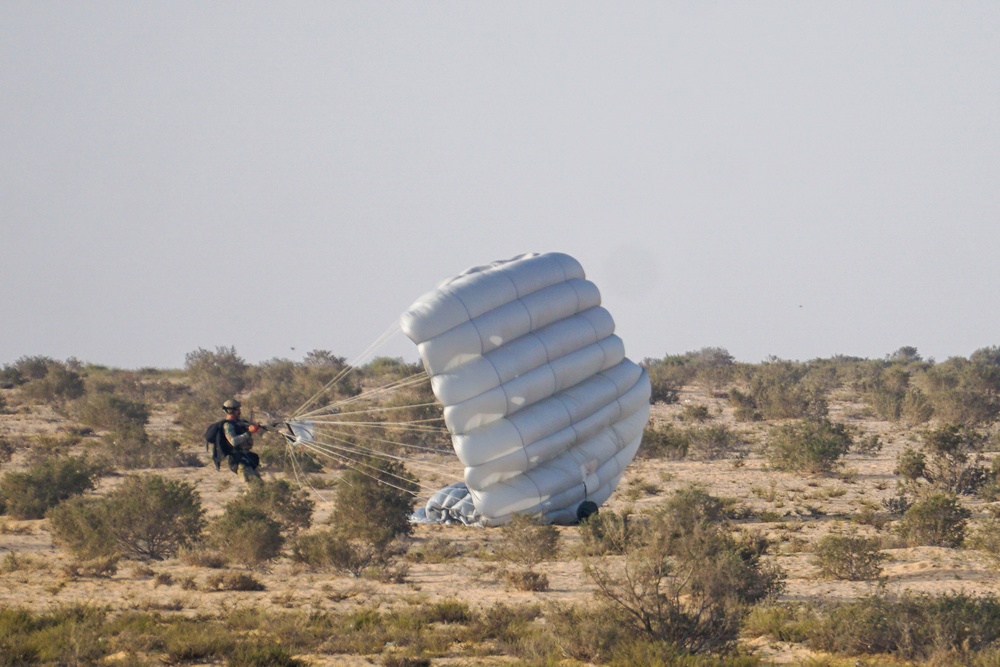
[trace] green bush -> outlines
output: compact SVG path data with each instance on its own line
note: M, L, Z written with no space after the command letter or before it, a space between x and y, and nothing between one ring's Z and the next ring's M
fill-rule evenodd
M996 359L995 348L984 348L973 353L970 359L955 357L927 369L923 379L924 391L936 417L947 422L975 425L994 421L1000 414L1000 367Z
M554 606L545 615L546 626L550 627L560 649L572 659L586 663L604 664L624 645L634 640L638 634L627 619L622 617L622 612L620 608L606 604L596 605Z
M820 539L815 549L813 562L819 569L822 576L835 579L858 581L876 579L881 575L882 565L886 555L880 552L880 540L876 538L867 538L859 536L827 535Z
M682 407L681 413L677 417L680 421L702 423L711 419L711 413L708 406L696 404L687 404Z
M906 542L908 546L937 546L954 548L960 546L964 540L966 524L971 512L960 504L956 498L942 493L935 493L915 502L905 513L897 526L897 532Z
M608 554L623 555L630 549L637 536L637 532L630 522L631 514L627 509L619 514L609 510L603 510L583 520L580 525L580 531L581 542L580 551L582 555L591 556L602 556Z
M72 449L82 442L81 436L74 433L60 433L58 434L39 434L32 437L29 441L27 448L27 463L31 466L41 463L50 458L63 458L71 454ZM96 467L100 467L96 461L91 461Z
M286 480L275 480L248 487L245 493L232 500L227 506L233 508L254 509L265 513L279 523L283 532L293 535L310 527L315 503L304 489L295 487Z
M59 404L76 399L85 394L85 384L80 374L70 365L51 360L45 358L44 365L44 372L40 374L41 368L36 366L35 361L30 364L31 368L23 373L23 377L28 378L21 390L24 397L35 401Z
M954 664L967 664L976 652L986 649L1000 638L1000 602L993 596L976 596L960 593L932 596L924 594L905 594L897 598L881 591L854 601L834 605L810 625L808 643L812 648L852 656L867 654L892 654L904 660L922 662L935 655L941 656L952 652L956 657Z
M788 603L772 602L756 606L749 612L743 627L744 637L754 637L769 636L779 641L799 644L806 642L815 625L817 613L813 606L800 603Z
M729 404L734 408L734 418L740 422L749 422L760 421L763 417L758 408L756 400L749 394L742 392L737 389L731 389L728 395Z
M981 453L987 440L983 433L964 425L946 424L938 428L926 432L922 435L924 450L926 454L926 465L922 475L936 488L946 493L971 494L976 492L988 481L989 473L983 464Z
M777 359L771 359L766 362L750 369L746 379L747 393L755 407L765 419L820 418L827 414L826 398L822 387L816 387L804 381L809 370L808 365Z
M841 457L848 453L852 445L852 439L846 427L823 418L819 420L805 420L793 423L779 425L771 430L765 453L769 463L774 469L799 472L816 473L830 472L838 463Z
M156 475L127 477L124 482L101 499L81 499L76 502L62 504L49 513L55 538L79 556L90 558L118 553L141 558L162 559L197 541L204 526L203 511L198 493L192 485L182 481L169 480Z
M255 446L254 450L260 458L261 467L271 471L296 474L320 472L325 468L317 456L300 448L293 449L283 440L277 443L267 441L269 434L265 433L260 446Z
M184 481L167 479L157 475L130 476L105 497L106 520L111 532L127 554L144 558L161 559L192 543L198 539L205 524L199 495L194 486Z
M82 423L93 428L131 435L143 433L149 418L149 410L144 403L107 393L96 393L87 395L75 405L75 413L78 420Z
M25 609L5 607L0 610L0 665L89 665L98 664L107 654L107 643L103 637L108 615L107 610L81 604L74 604L43 612L33 612Z
M883 450L883 443L877 434L873 434L853 440L852 452L859 455L869 457L875 457Z
M256 508L244 506L236 502L230 502L223 513L209 525L209 542L223 553L230 562L236 562L250 568L258 568L279 556L284 543L284 538L281 533L281 524L268 513Z
M407 472L402 463L398 461L371 457L353 463L351 469L346 472L338 489L336 505L329 520L343 536L350 540L360 540L379 549L385 549L397 537L411 535L413 527L409 520L415 505L414 497L419 488L415 478Z
M914 483L925 476L927 463L924 453L907 446L897 457L896 465L894 470L894 474L901 476L903 479Z
M217 347L214 352L200 348L185 355L185 370L191 393L180 402L178 419L192 439L200 440L208 424L223 418L221 406L224 401L241 394L249 385L249 366L243 358L238 355L234 347Z
M868 404L879 418L889 421L899 421L903 416L905 402L908 395L915 389L911 387L911 373L906 366L890 365L879 370L875 376L867 384L864 395Z
M48 458L33 465L23 472L8 472L0 480L0 503L5 507L5 512L18 519L42 519L48 510L64 500L93 488L101 468L83 458L64 456Z
M219 407L227 399L241 393L248 384L249 365L239 356L234 347L219 347L213 352L200 348L185 355L185 369L193 391L201 399L212 399Z
M722 501L696 489L687 489L677 494L651 517L642 534L620 560L594 559L584 569L596 585L598 598L618 609L634 631L656 641L667 642L688 653L726 651L735 645L741 622L749 607L778 593L783 588L784 576L780 570L763 562L768 545L763 537L746 533L733 535L721 518L723 509Z
M292 559L316 570L330 570L360 577L370 568L388 562L388 552L386 548L375 549L372 545L356 540L349 540L335 529L328 529L299 535L292 544Z
M307 354L301 364L285 359L274 359L264 362L250 369L250 382L253 387L253 397L258 409L275 414L290 414L317 394L322 394L322 404L332 402L335 398L355 395L359 392L351 374L345 373L347 366L346 359L323 350L314 350Z
M727 457L741 457L746 454L747 446L740 436L725 425L716 425L693 429L689 435L689 444L687 450L688 458L695 460L716 460Z
M651 384L651 403L675 404L679 398L679 393L683 386L694 377L696 370L675 357L668 356L661 360L645 359L642 364L646 370Z
M517 514L499 529L501 539L496 550L496 557L502 562L516 565L529 569L544 561L555 559L558 553L559 541L559 531L554 525L541 523L533 516L522 514Z
M66 547L78 558L91 559L115 557L123 551L112 535L106 520L104 503L102 499L78 496L67 500L49 510L50 527L56 544Z
M181 444L177 440L153 439L146 436L145 431L135 435L120 433L109 433L102 437L100 443L100 452L106 459L109 466L126 470L167 468L174 467L203 467L206 463L197 453L181 451Z
M0 465L9 462L17 448L16 444L11 440L4 437L0 437Z
M690 436L689 432L667 423L657 425L652 423L644 428L641 444L637 452L637 457L641 459L658 459L663 458L673 460L683 459L687 454L690 443Z

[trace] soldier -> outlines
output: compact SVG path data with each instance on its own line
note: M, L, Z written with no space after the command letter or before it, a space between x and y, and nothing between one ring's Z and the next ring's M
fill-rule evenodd
M248 484L262 483L257 469L259 462L259 456L251 451L253 444L252 436L261 429L260 425L244 421L240 418L241 414L241 403L234 399L228 399L222 406L226 414L226 419L222 424L222 435L231 447L231 451L227 453L230 467L235 472Z

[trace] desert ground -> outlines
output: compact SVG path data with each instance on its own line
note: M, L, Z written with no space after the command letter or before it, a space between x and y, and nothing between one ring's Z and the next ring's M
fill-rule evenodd
M123 561L111 576L85 576L73 571L73 556L53 543L47 519L22 521L0 516L0 605L42 611L69 604L102 605L114 611L135 610L200 617L244 606L268 610L343 611L362 608L392 609L456 600L482 610L499 601L512 605L591 604L595 591L573 549L580 541L579 527L560 527L560 558L536 567L550 579L548 591L517 592L490 574L489 562L480 557L496 544L498 530L451 525L416 525L411 542L411 551L432 540L444 540L458 547L460 556L441 563L409 562L404 583L386 583L308 569L286 557L252 574L265 586L263 591L217 591L204 584L214 571L186 564L177 558L151 562ZM640 513L667 498L674 491L694 484L747 510L737 524L762 531L771 540L771 559L788 574L782 601L824 601L855 598L872 591L875 582L839 581L820 577L811 555L814 544L828 533L877 534L877 530L854 520L864 506L881 510L883 500L897 495L896 457L903 448L917 443L917 430L873 418L863 403L851 402L849 393L831 395L830 419L847 425L858 435L878 435L884 447L871 457L850 453L834 473L813 475L770 470L760 451L769 423L736 422L729 402L698 386L685 386L676 404L653 406L652 423L675 423L689 406L706 406L709 424L723 424L739 433L749 445L744 456L710 461L638 459L631 464L606 508ZM1000 595L1000 574L989 555L975 550L934 547L906 547L886 541L883 582L890 592L914 591L938 594L959 591ZM209 517L221 513L226 502L243 492L243 483L227 470L207 465L146 471L189 482L197 488ZM0 413L0 436L24 440L40 434L58 434L67 422L46 406L30 405ZM425 486L441 486L461 478L462 466L449 454L420 454L407 465ZM822 657L801 646L763 637L744 637L743 644L768 663L797 664ZM147 431L154 437L180 433L168 406L154 406ZM310 664L381 664L379 656L296 655ZM433 664L508 664L503 656L474 657L461 653L435 657ZM318 488L312 491L316 505L313 525L322 525L336 502L334 492ZM973 510L972 526L986 514L988 503L973 499L965 502ZM123 474L103 478L94 493L105 493L123 480ZM207 459L203 443L187 438L182 447ZM0 472L24 468L24 452L18 452ZM265 481L285 475L262 470ZM16 390L5 390L16 405ZM336 469L313 478L339 475Z

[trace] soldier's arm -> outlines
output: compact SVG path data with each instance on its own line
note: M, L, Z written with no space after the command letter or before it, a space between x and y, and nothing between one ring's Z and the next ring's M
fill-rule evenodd
M238 447L246 445L253 441L250 433L245 433L241 435L237 435L235 425L230 421L226 421L223 426L224 432L227 439L233 447Z

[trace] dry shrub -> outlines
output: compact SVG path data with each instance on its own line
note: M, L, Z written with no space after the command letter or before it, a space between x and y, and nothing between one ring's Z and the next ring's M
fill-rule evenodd
M213 591L261 591L265 590L264 585L258 580L250 574L239 572L224 572L211 575L205 581L206 589Z
M660 459L679 460L686 457L690 443L690 435L687 430L678 428L672 424L666 423L658 425L652 423L644 429L641 443L636 456L640 459Z
M731 456L739 458L746 455L747 445L740 436L724 425L717 425L692 430L689 437L688 458L695 460L716 460Z
M18 553L10 550L0 561L0 574L7 574L20 571L30 571L42 569L46 567L44 564L29 556Z
M826 535L817 543L814 554L814 563L819 569L822 576L835 579L858 581L876 579L881 575L882 563L887 556L880 552L880 540L876 538L867 538L859 536Z
M252 509L265 513L280 525L282 531L292 535L310 527L315 503L304 489L296 487L286 480L275 480L247 488L246 492L231 501L227 505L227 509Z
M250 568L259 568L279 556L284 544L284 538L281 533L281 525L267 513L259 509L245 506L236 501L227 504L225 511L211 523L208 530L209 544L225 554L229 561L238 563Z
M955 497L940 493L935 493L915 502L905 513L896 528L897 533L903 538L908 546L935 546L955 548L960 546L964 540L967 521L971 514L969 510L961 505Z
M923 661L934 655L953 654L953 664L968 664L975 654L988 648L1000 638L1000 602L994 596L975 596L962 593L953 593L937 596L908 593L898 597L890 596L883 590L855 601L834 605L808 625L809 644L812 648L848 655L877 654L893 654L905 660Z
M218 569L226 566L228 562L226 554L220 551L204 547L182 549L178 553L179 558L186 564L196 567L200 567L212 569Z
M74 578L79 577L109 578L116 574L118 570L118 564L120 559L118 555L113 555L93 559L73 562L65 566L64 571L67 575Z
M771 430L765 453L769 463L775 469L795 472L818 473L830 472L838 463L841 457L848 453L852 445L852 438L843 424L836 424L825 418L815 420L806 420L777 426Z
M511 520L500 528L500 541L494 553L495 558L504 565L496 572L508 586L517 590L538 592L548 590L548 578L543 574L534 572L533 568L541 562L554 559L558 553L559 533L555 526L541 523L536 517L521 514L513 516Z
M14 453L17 449L17 445L11 440L4 437L0 437L0 464L4 464L10 461ZM0 400L0 410L2 410L3 405L1 397Z
M592 559L585 570L596 585L598 599L617 608L635 631L654 641L669 643L688 653L726 651L735 645L742 619L749 607L778 593L783 588L784 576L780 570L763 562L768 543L761 536L744 533L734 537L724 522L722 502L694 487L677 493L650 518L641 536L627 551L623 560Z
M502 562L520 565L530 569L541 562L554 559L558 555L559 537L558 529L553 525L540 523L538 519L529 515L517 514L508 523L500 527L500 543L496 550L496 558Z
M370 580L385 584L405 584L409 573L409 565L392 561L387 562L377 561L372 564L363 570L361 574L364 578Z
M382 658L381 664L385 667L428 667L432 664L430 658L405 656L391 655Z
M600 556L608 554L616 554L620 555L626 553L637 537L637 533L630 522L632 519L630 510L626 509L619 514L609 510L604 510L592 515L582 522L579 529L581 539L580 554L586 556Z
M449 562L460 558L465 554L462 546L451 541L440 537L433 537L416 546L409 548L405 556L408 561L418 563L438 564Z
M101 438L101 452L110 467L128 470L168 468L173 467L202 467L206 463L195 453L182 451L179 441L168 439L151 439L143 432L111 432Z
M561 650L570 657L581 662L601 664L607 662L621 646L633 640L638 636L628 619L622 617L620 607L604 604L597 605L563 606L554 606L545 614L545 620Z
M66 456L59 456L46 459L30 467L25 472L11 472L4 475L0 482L0 503L5 509L6 513L18 519L42 519L47 511L63 501L93 488L101 468L83 458Z
M394 581L405 577L406 572L393 567L393 560L399 550L398 545L394 543L384 546L371 544L361 540L349 539L336 529L328 529L299 535L292 544L292 557L293 561L302 563L317 571L330 570L356 577L365 576L372 579ZM394 572L402 572L398 576Z
M519 591L528 592L543 592L549 590L549 582L546 575L529 570L504 570L502 573L502 578L509 587Z
M154 475L144 476L131 476L103 498L82 498L61 504L51 511L49 516L55 539L80 557L91 557L127 554L141 558L161 559L176 553L178 549L194 542L200 535L204 522L199 494L191 484Z
M414 495L419 488L415 478L407 471L401 462L371 456L359 462L344 474L337 496L337 503L329 520L346 539L361 541L377 549L386 549L397 537L409 536L414 528L409 519L415 505Z
M702 423L711 419L711 414L708 406L697 404L687 404L682 407L681 413L676 417L681 421Z

